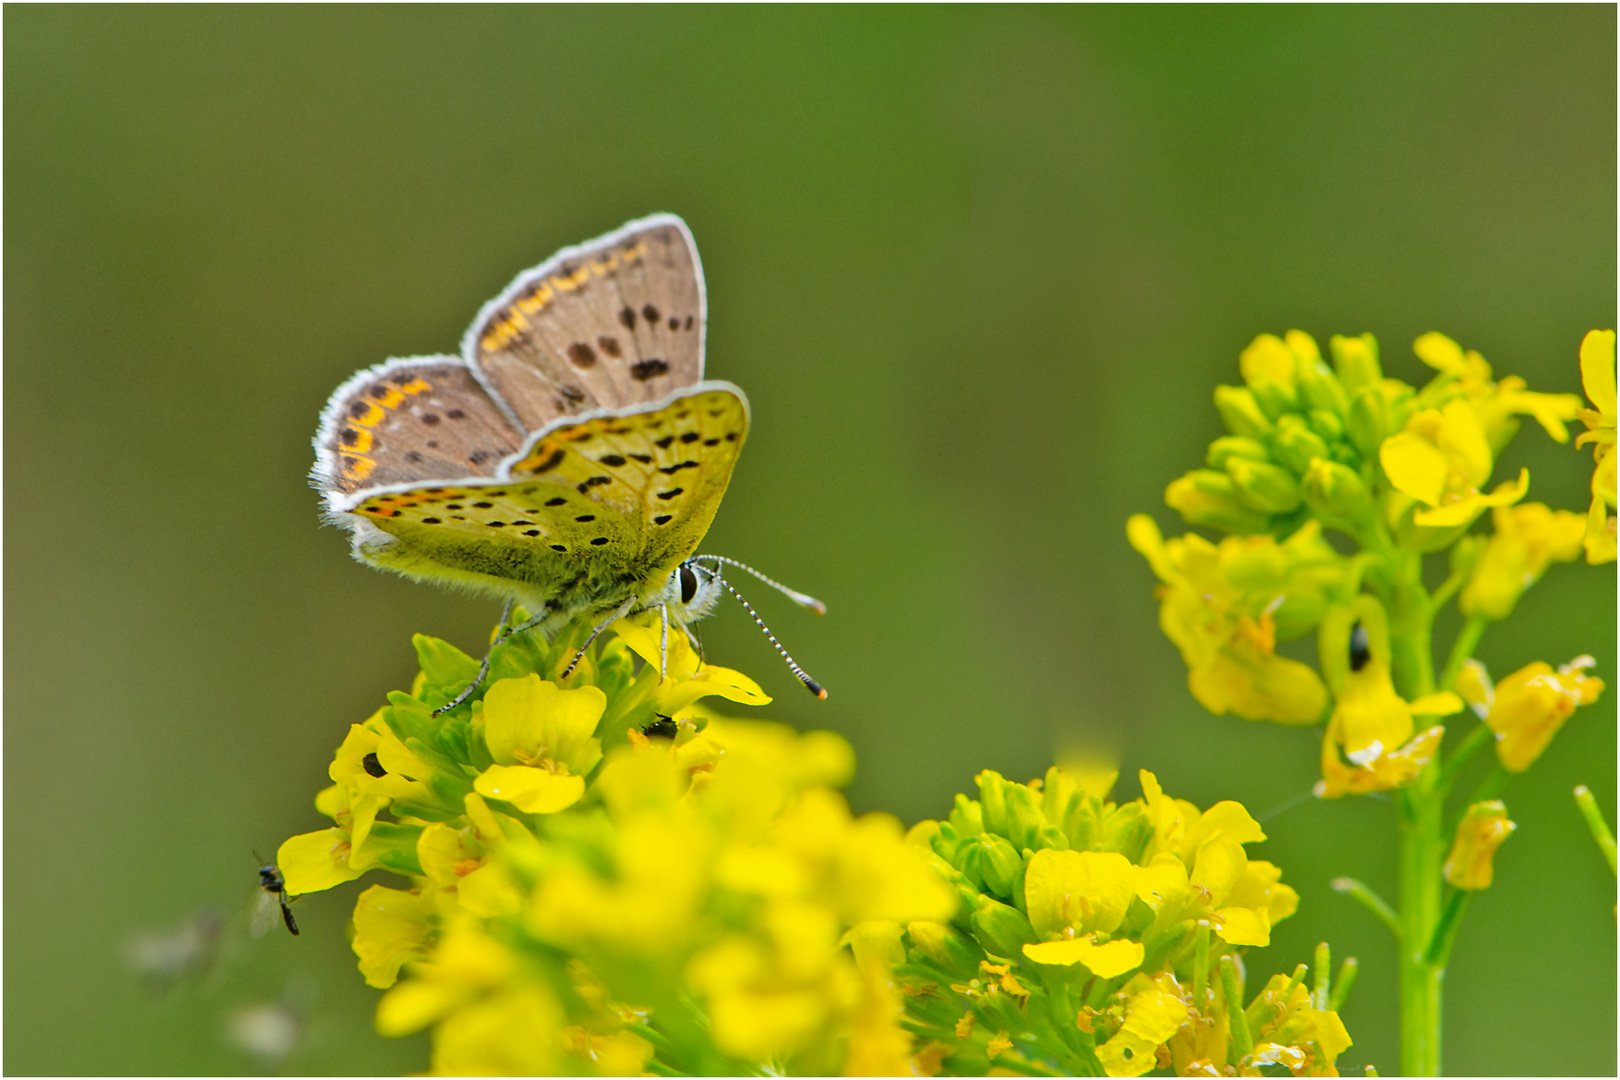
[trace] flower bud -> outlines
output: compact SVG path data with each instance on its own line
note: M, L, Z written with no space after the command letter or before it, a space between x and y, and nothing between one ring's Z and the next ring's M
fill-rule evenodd
M1371 456L1376 453L1383 440L1394 432L1387 400L1378 386L1363 388L1357 391L1351 403L1346 426L1352 443L1364 456Z
M1313 431L1326 442L1330 444L1341 442L1345 437L1345 430L1341 414L1320 409L1311 409L1308 414L1308 421ZM1348 403L1346 403L1344 414L1348 414Z
M1239 497L1254 509L1270 514L1290 512L1300 506L1301 496L1298 482L1293 474L1279 466L1242 458L1232 458L1227 461L1226 468L1234 483Z
M913 921L906 926L906 933L913 948L949 971L966 974L976 972L983 953L979 948L957 931L941 923L929 921Z
M1493 856L1498 847L1517 826L1507 818L1504 804L1500 799L1471 804L1458 826L1454 844L1443 868L1444 877L1452 886L1467 890L1480 890L1489 886L1493 879Z
M1005 790L1009 785L1000 774L992 770L983 770L974 778L980 793L979 803L982 810L983 832L1007 835L1007 814L1005 796Z
M1299 399L1292 386L1264 379L1258 381L1251 386L1251 393L1264 415L1273 422L1283 415L1297 411L1299 407Z
M988 890L1001 897L1013 897L1025 864L1021 855L1007 840L987 832L978 838L979 850L978 868Z
M1269 460L1269 453L1265 445L1256 439L1237 436L1224 436L1213 440L1206 454L1206 464L1213 469L1221 469L1229 458L1238 457L1259 461Z
M1344 388L1330 369L1319 361L1300 363L1296 381L1304 407L1314 411L1323 411L1335 416L1343 416L1348 410L1349 398Z
M1101 850L1116 852L1135 862L1140 859L1154 833L1154 824L1137 801L1120 805L1100 823L1099 836Z
M1276 460L1287 466L1297 475L1304 475L1313 457L1329 458L1328 446L1307 424L1302 418L1296 415L1288 415L1279 419L1276 434L1272 442Z
M1172 508L1178 510L1189 524L1206 526L1232 533L1246 534L1264 532L1268 516L1256 511L1239 498L1232 477L1226 473L1209 470L1195 470L1170 484L1166 489L1165 502Z
M1272 426L1249 389L1222 385L1215 388L1214 403L1228 431L1234 435L1256 438L1271 432Z
M1035 943L1038 939L1027 917L1016 908L987 897L980 897L970 920L975 936L982 947L994 956L1015 958L1021 956L1022 945Z
M1340 519L1352 519L1369 507L1366 486L1356 472L1341 464L1318 458L1312 461L1303 480L1304 498L1314 513Z
M1336 335L1330 339L1330 350L1334 359L1334 366L1345 390L1353 397L1361 388L1377 384L1383 377L1379 362L1378 344L1372 334L1367 333L1353 339Z

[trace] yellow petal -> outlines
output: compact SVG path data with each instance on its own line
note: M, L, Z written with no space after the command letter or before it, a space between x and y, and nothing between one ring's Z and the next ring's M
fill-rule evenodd
M1500 484L1491 495L1471 494L1433 510L1422 510L1414 514L1413 521L1418 526L1441 528L1465 524L1471 521L1485 509L1512 504L1522 498L1528 491L1529 478L1527 469L1522 469L1517 481Z
M1102 852L1042 849L1030 858L1025 875L1026 908L1032 927L1042 937L1073 929L1114 931L1122 920L1135 893L1135 868L1122 854Z
M1580 347L1580 363L1583 387L1589 400L1603 413L1612 418L1616 413L1616 333L1612 330L1592 330L1585 335Z
M1215 912L1219 922L1219 933L1222 939L1233 945L1264 947L1269 945L1269 921L1265 913L1242 907L1224 907Z
M1466 374L1467 368L1464 351L1459 344L1445 335L1438 332L1431 331L1420 336L1414 343L1414 352L1424 363L1443 373L1458 375Z
M758 706L770 703L772 699L750 678L731 669L708 665L688 679L680 681L668 680L658 688L657 699L662 709L669 713L678 712L702 697L715 695L744 704Z
M1449 716L1461 711L1465 707L1461 697L1448 690L1422 696L1410 703L1410 712L1416 716Z
M1444 491L1449 465L1446 456L1435 444L1409 431L1395 434L1384 440L1379 449L1380 461L1391 483L1395 488L1429 506L1437 506Z
M373 885L359 896L354 913L354 937L351 944L359 960L360 970L368 985L386 989L395 982L401 964L427 956L431 906L423 897L415 893Z
M1038 963L1060 966L1071 966L1080 963L1100 978L1112 978L1132 970L1141 964L1145 954L1142 943L1122 939L1099 945L1082 938L1023 945L1023 952L1027 958Z
M1437 447L1449 457L1452 463L1461 467L1470 486L1479 486L1489 477L1493 459L1488 441L1478 413L1466 400L1456 399L1445 405L1442 411L1442 420L1436 440Z
M359 877L363 871L355 870L349 865L350 842L348 831L338 828L331 828L288 838L278 849L276 861L284 876L287 892L295 895L324 890Z
M565 690L533 673L523 678L499 680L486 694L482 713L488 749L497 762L510 765L520 760L520 754L533 758L542 754L554 761L564 762L584 773L596 764L591 758L591 736L606 707L606 695L595 685ZM594 752L599 760L599 747Z
M584 794L585 782L583 777L526 766L493 765L477 778L473 785L477 793L487 798L501 799L528 813L550 814L563 810L577 802Z

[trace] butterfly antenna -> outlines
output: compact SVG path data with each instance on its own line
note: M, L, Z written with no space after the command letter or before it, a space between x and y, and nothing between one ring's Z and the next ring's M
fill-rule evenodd
M825 614L827 609L825 604L817 599L793 589L767 576L748 565L728 557L716 555L698 555L692 561L712 561L741 569L781 592L800 605L819 614Z
M797 678L819 699L826 700L827 692L824 687L810 676L794 661L746 599L728 582L722 577L718 577L719 581L748 612ZM795 595L791 590L783 589L791 595Z

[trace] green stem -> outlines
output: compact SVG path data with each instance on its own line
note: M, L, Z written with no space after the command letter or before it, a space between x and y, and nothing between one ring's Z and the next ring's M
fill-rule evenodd
M1441 863L1444 853L1442 826L1443 802L1436 788L1438 769L1431 765L1406 789L1399 793L1400 901L1401 942L1399 948L1401 1015L1401 1073L1407 1076L1439 1076L1441 1057L1441 995L1444 967L1431 961L1426 953L1441 919Z
M1616 872L1617 861L1616 842L1603 817L1589 788L1583 784L1574 788L1574 796L1578 807L1589 828L1595 841L1604 855L1612 873Z
M1462 917L1472 893L1467 889L1453 889L1433 939L1426 950L1425 960L1443 971L1449 959L1449 955Z
M1481 722L1476 725L1443 763L1436 786L1441 798L1448 794L1458 772L1477 751L1493 741L1494 731L1486 723Z
M1197 931L1194 973L1193 999L1197 1008L1201 1011L1207 1010L1206 989L1209 961L1208 957L1211 932L1208 926L1200 926Z
M1359 961L1354 957L1347 957L1341 965L1338 977L1333 986L1328 1006L1331 1011L1338 1012L1346 999L1359 971Z
M1253 1043L1242 1002L1242 991L1238 984L1235 964L1230 956L1222 956L1220 963L1220 977L1225 998L1232 1042L1237 1061L1241 1063L1253 1053Z
M1488 624L1486 619L1480 615L1473 615L1468 618L1454 642L1438 685L1441 690L1452 690L1465 662L1472 657L1473 652Z
M1328 942L1321 942L1316 946L1313 959L1314 965L1312 1000L1312 1007L1318 1010L1325 1009L1331 990L1331 951Z
M1330 884L1334 891L1344 895L1348 895L1359 902L1375 915L1387 926L1398 941L1402 938L1403 932L1400 918L1392 907L1369 887L1357 879L1346 877L1341 877L1333 880Z

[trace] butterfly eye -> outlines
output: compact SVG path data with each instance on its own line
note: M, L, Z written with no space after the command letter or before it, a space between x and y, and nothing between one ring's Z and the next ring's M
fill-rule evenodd
M1366 628L1359 622L1352 628L1349 645L1349 662L1352 672L1359 672L1371 660L1370 641Z
M681 592L681 604L690 604L695 596L699 586L699 580L695 572L690 566L683 564L679 569Z

